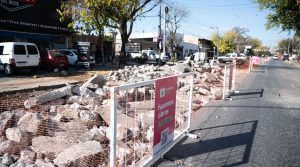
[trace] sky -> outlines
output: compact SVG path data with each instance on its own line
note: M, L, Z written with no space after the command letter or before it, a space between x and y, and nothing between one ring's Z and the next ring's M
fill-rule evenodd
M246 28L250 31L246 34L257 38L262 41L263 45L271 48L276 47L278 41L292 36L292 33L287 32L283 32L279 29L266 30L265 25L267 21L266 17L271 12L267 10L260 10L257 5L251 0L167 0L172 1L176 4L185 8L188 14L180 24L179 33L183 33L188 35L197 36L200 38L210 39L213 32L218 32L223 33L237 26ZM158 7L145 15L146 17L137 19L133 29L133 33L141 33L158 32L159 17L158 16L159 9ZM163 9L164 7L166 4L163 4Z

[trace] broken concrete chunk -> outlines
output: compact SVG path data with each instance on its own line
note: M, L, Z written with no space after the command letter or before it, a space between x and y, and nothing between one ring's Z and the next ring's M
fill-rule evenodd
M38 167L55 167L55 165L50 162L46 162L43 160L40 159L36 160L36 161L34 165L36 165Z
M70 121L72 122L65 123L61 123L59 127L55 133L55 136L60 137L66 139L70 142L77 143L75 142L81 141L78 139L82 136L81 135L85 134L89 131L87 127L83 122L79 121Z
M97 94L100 96L106 97L105 96L107 95L103 88L99 88L94 92Z
M57 114L58 114L68 119L73 119L78 120L79 118L79 113L77 109L71 108L66 108L63 106L61 106L61 107L57 109ZM76 104L78 103L73 103Z
M98 141L102 142L106 140L107 140L106 133L107 131L107 127L103 127L97 128L95 125L90 131L92 135L92 139Z
M217 82L218 81L211 73L207 72L206 71L203 75L206 81L210 83Z
M80 95L83 97L95 97L99 96L99 95L87 88L82 88L84 89L81 89Z
M9 165L13 164L13 157L11 156L7 153L5 153L2 158L2 164L7 166L11 166Z
M30 98L24 102L24 104L25 108L29 108L45 103L62 97L67 96L71 96L72 94L72 87L73 86L69 85L62 88L54 90L50 92L45 93L45 94Z
M85 110L83 110L79 112L80 120L85 123L89 126L99 125L100 123L100 117L98 113L93 111Z
M3 112L5 113L1 113L0 118L0 137L4 136L5 134L5 130L8 128L13 127L11 126L15 125L15 114L13 113L7 112Z
M96 91L100 86L97 84L89 83L87 86L87 88L93 91Z
M104 77L105 76L99 75L94 75L94 76L84 83L80 88L81 91L88 87L90 84L90 83L100 85L98 86L103 86L105 84L106 80Z
M133 150L128 144L119 142L117 146L117 152L118 166L127 166L132 163L134 154L134 151ZM126 158L126 162L125 160Z
M11 140L7 140L0 143L0 155L4 155L5 153L12 154L18 154L22 149L23 151L24 147L20 147L20 145L16 142Z
M180 74L178 75L185 73L192 71L191 70L189 66L185 64L177 64L171 68L173 72L174 70L175 74Z
M20 160L22 160L26 162L33 163L36 157L36 153L34 151L28 150L24 149L26 150L22 150L20 153Z
M64 151L57 155L57 156L54 160L54 164L60 166L71 166L69 165L78 166L90 166L92 163L95 167L96 166L100 163L101 157L101 153L102 155L104 151L99 142L95 141L89 141L85 142L81 142L66 149Z
M22 117L21 117L17 125L21 130L29 132L34 134L35 135L42 131L45 127L43 127L43 126L45 122L41 116L37 113L27 113Z
M62 152L73 144L73 143L66 139L65 139L58 137L39 136L32 139L32 147L33 151L42 153L46 155L48 157L52 158L56 157L56 155Z
M28 133L24 131L22 131L18 128L9 128L7 129L6 130L6 136L8 140L11 140L16 142L20 145L22 146L20 147L26 147L28 146L30 141L30 137Z

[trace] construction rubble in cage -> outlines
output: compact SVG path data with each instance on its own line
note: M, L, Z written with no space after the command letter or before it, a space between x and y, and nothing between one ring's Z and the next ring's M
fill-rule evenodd
M196 64L192 61L188 60L186 62L177 64L172 66L167 65L161 66L148 65L134 66L127 66L123 69L117 71L113 71L107 76L95 75L83 84L73 85L67 85L62 88L54 90L38 96L27 99L24 103L24 108L3 112L0 116L0 166L21 167L88 166L109 166L109 152L110 132L109 128L110 120L110 87L131 83L139 82L192 72L194 73L193 101L192 107L194 112L198 111L201 107L211 100L218 100L222 99L222 94L223 76L222 69L218 65L213 66L207 63L203 65ZM118 117L117 124L118 128L117 135L117 161L118 166L128 166L138 163L141 157L151 156L153 132L154 105L144 96L154 94L154 87L141 87L127 91L129 97L139 96L139 100L135 101L131 101L126 104L128 111L135 110L138 115L134 116L135 113L131 112L124 114L124 104L120 102L117 106L117 111ZM190 87L190 79L181 77L178 81L178 87L177 96L188 92ZM176 122L180 124L186 118L176 116ZM124 161L124 159L129 159L134 156L136 162ZM124 94L119 93L118 98L126 96L125 92ZM126 138L129 133L131 137Z

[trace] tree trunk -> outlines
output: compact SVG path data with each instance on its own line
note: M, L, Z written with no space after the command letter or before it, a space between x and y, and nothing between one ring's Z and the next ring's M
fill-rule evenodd
M99 30L99 40L101 47L101 53L102 63L104 66L105 63L104 50L103 43L104 45L103 39L104 41L104 35L102 30Z
M104 49L104 42L102 37L101 44L101 50L102 60L103 66L105 64L105 60Z
M122 21L120 24L119 30L120 32L122 44L121 45L121 51L119 60L119 64L120 64L120 60L122 60L126 59L125 50L125 44L129 42L128 41L129 36L127 30L127 21Z

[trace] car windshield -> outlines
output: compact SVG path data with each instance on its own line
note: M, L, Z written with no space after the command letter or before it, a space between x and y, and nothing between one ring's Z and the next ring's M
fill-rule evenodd
M51 51L49 52L51 56L56 57L61 57L65 55L61 52L59 51L58 51Z

